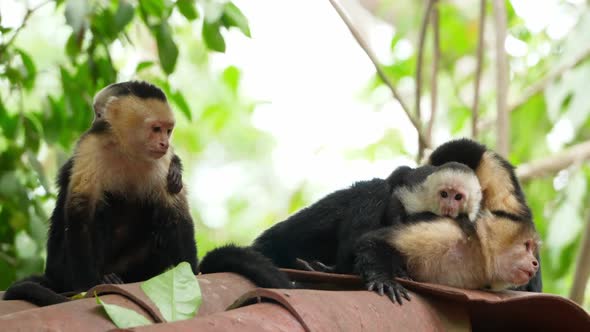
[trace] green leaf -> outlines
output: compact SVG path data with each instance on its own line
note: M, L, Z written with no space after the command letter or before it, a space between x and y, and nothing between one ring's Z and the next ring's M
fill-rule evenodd
M79 44L77 40L77 37L75 33L72 33L68 38L66 44L66 54L70 57L72 58L79 54L81 49Z
M38 177L40 183L43 187L46 192L50 192L50 189L49 182L46 175L44 170L43 167L39 161L31 151L27 151L26 154L29 164L36 173Z
M220 52L225 52L226 45L223 37L220 31L220 22L209 23L205 21L203 21L202 36L205 43L209 49Z
M162 13L165 11L166 7L163 0L143 0L138 2L140 6L147 14L158 17L163 17Z
M224 8L223 13L221 20L224 26L229 28L230 27L238 27L242 32L245 36L251 37L250 30L247 19L240 10L237 6L230 2L227 2Z
M223 80L230 89L234 95L236 95L238 91L240 79L240 71L237 67L233 66L229 66L223 71L222 76Z
M130 309L119 306L118 305L108 304L104 302L95 294L96 301L105 309L105 311L113 323L119 328L128 328L140 326L151 325L152 323L145 317L134 311Z
M139 72L145 69L152 67L154 64L154 62L152 61L142 61L144 62L140 62L136 67L135 72Z
M191 269L190 265L186 262L182 262L177 266L161 274L142 283L141 288L151 300L155 303L165 319L169 322L192 318L195 314L201 303L201 294L198 282Z
M134 14L134 8L127 0L119 1L119 5L116 12L114 17L114 21L116 33L118 33L124 29L126 25L132 21Z
M195 6L195 1L193 0L178 0L176 4L177 7L182 15L190 21L197 19L199 16L199 14L196 7Z
M170 96L173 101L176 105L189 121L192 120L192 114L189 106L186 100L183 95L180 91L175 91L170 94Z
M173 39L171 33L171 27L165 22L163 22L155 28L155 32L158 48L158 52L161 66L165 73L170 74L174 71L175 65L178 57L179 51L176 44Z
M18 54L19 54L23 64L25 71L23 76L24 80L23 82L26 89L30 91L33 88L36 76L37 70L36 72L36 67L33 61L29 55L21 49L17 49Z

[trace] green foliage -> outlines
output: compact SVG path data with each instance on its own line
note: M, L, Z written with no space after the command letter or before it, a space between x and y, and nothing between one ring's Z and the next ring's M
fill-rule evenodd
M142 283L141 288L151 300L155 303L165 319L169 322L193 318L201 304L201 294L199 285L197 280L191 269L190 265L186 262L182 262L177 266L165 272Z
M210 71L207 64L208 53L217 49L194 35L184 35L177 33L193 26L214 25L220 27L217 38L223 43L223 29L237 27L246 37L250 35L248 22L237 7L230 2L180 0L175 2L160 0L134 1L89 1L68 0L43 2L37 7L26 8L27 2L17 4L28 11L22 26L15 29L6 27L0 22L0 82L3 87L0 98L0 290L5 288L16 278L43 271L48 216L54 206L56 191L53 180L58 169L65 161L79 135L88 128L93 117L92 100L97 91L109 84L124 79L119 72L129 59L117 55L116 49L124 49L126 54L136 51L143 55L131 76L138 79L147 79L163 87L174 107L182 114L177 131L184 132L183 139L193 151L203 151L206 142L222 141L229 146L234 145L224 139L228 122L254 137L260 135L249 123L239 120L222 122L231 114L242 116L250 113L253 106L241 97L239 85L240 70L231 66L219 73ZM45 40L39 37L33 40L21 37L35 27L34 20L48 20L55 25L46 28L63 33L54 40ZM191 82L180 89L181 84L170 84L169 75L179 75L178 66L185 68L182 72L192 73ZM188 58L180 59L181 51L188 49L199 54L204 61L194 65ZM218 120L216 115L202 118L203 109L214 107L224 116ZM194 83L206 86L197 93L191 90ZM170 20L174 11L178 11L180 19ZM51 12L49 16L40 15L41 9ZM191 124L194 118L199 118L199 125ZM216 96L214 102L207 96ZM151 45L156 45L157 53Z
M199 285L196 277L192 272L190 265L186 262L181 262L179 265L167 271L144 282L140 286L149 298L155 303L167 322L182 320L193 318L201 304L201 294ZM145 317L130 309L116 305L104 303L95 293L96 302L101 305L113 323L119 328L129 328L139 326L151 325L152 323Z
M119 328L130 328L140 326L151 325L152 322L142 315L130 309L116 305L104 303L95 293L96 303L101 305L113 323Z

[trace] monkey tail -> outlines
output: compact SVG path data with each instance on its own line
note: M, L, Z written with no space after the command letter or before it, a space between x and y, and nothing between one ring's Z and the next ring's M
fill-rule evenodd
M3 299L6 300L24 300L32 303L38 306L45 306L62 303L70 301L68 297L57 293L49 288L49 280L44 276L33 276L17 282L9 287L4 294Z
M272 261L260 253L249 247L240 247L233 245L226 245L215 249L210 252L202 259L199 270L203 273L232 272L243 276L249 279L259 287L268 288L284 288L282 289L293 288L292 284L287 275L278 269L272 262Z

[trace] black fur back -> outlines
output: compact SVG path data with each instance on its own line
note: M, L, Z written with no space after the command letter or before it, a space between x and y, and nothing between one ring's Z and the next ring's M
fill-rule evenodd
M429 158L431 164L435 166L439 166L452 161L464 164L475 170L481 161L483 155L487 150L486 146L466 138L453 140L440 145L437 149L433 151Z
M270 260L251 248L247 247L240 247L233 245L225 245L210 252L203 258L200 267L201 273L233 272L248 278L258 286L265 288L292 288L291 283L287 276L272 264Z

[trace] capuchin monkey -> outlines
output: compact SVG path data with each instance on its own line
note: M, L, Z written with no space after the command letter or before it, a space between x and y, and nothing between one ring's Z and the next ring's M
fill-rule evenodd
M254 241L253 248L268 257L279 267L343 273L354 273L355 244L363 234L385 227L410 222L416 218L422 220L441 216L464 217L465 228L470 228L478 213L481 197L481 192L477 178L471 169L459 163L449 163L441 166L426 165L418 168L401 167L395 170L388 178L357 182L349 188L332 193L267 230Z
M94 101L95 118L91 127L78 141L72 157L60 169L57 182L59 190L55 208L50 219L45 273L16 282L4 294L4 300L26 300L41 306L64 302L70 299L59 293L84 291L95 285L105 283L127 283L147 280L184 261L189 263L194 274L199 273L193 223L188 206L186 190L182 183L180 158L173 153L169 143L175 122L173 113L162 90L148 83L132 81L109 85L97 94ZM263 287L290 288L290 281L269 260L253 250L229 245L215 250L204 261L215 261L201 266L201 273L223 272L227 271L241 273ZM251 264L256 264L259 268L253 272Z
M482 191L482 210L476 222L476 236L470 238L449 218L431 218L425 221L415 220L410 224L399 224L374 230L363 235L354 248L355 255L354 272L360 274L370 290L375 290L382 295L386 294L392 299L402 304L402 297L410 300L406 291L393 277L412 278L419 281L439 283L462 288L499 290L516 287L520 290L540 292L542 288L538 250L539 240L530 212L512 166L505 160L482 145L470 140L465 139L448 142L437 149L430 155L429 164L438 165L451 161L462 162L474 170L478 177Z
M423 220L440 216L446 216L454 219L469 236L475 233L475 221L479 214L482 197L481 188L478 179L473 170L463 164L455 162L449 162L438 167L429 165L425 165L415 169L405 166L400 167L393 172L389 179L390 184L394 189L393 194L397 199L392 201L392 205L398 204L399 213L392 212L392 215L398 215L401 222L406 223L416 220Z
M506 160L493 151L489 150L486 146L469 139L464 138L450 141L440 146L430 155L428 164L436 166L452 161L465 164L475 171L481 186L483 197L482 206L500 220L510 220L514 222L523 224L528 228L535 229L531 211L526 202L524 194L514 171L514 167ZM535 254L539 263L539 270L527 285L516 288L520 290L535 292L542 292L542 283L540 267L540 258L538 250Z

